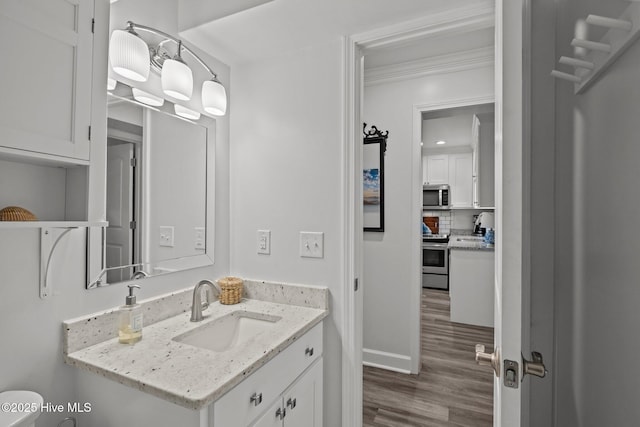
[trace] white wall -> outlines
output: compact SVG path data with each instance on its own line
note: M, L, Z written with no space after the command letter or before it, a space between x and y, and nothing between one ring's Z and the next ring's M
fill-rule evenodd
M3 342L0 358L0 390L19 389L31 389L43 395L45 402L62 404L82 400L82 396L76 395L76 369L64 364L62 356L62 320L123 304L125 293L125 283L90 291L85 290L85 246L82 230L74 230L61 241L53 258L49 278L55 294L44 301L38 297L39 263L39 230L0 230L0 272L2 276L0 290L0 336ZM193 285L204 277L216 278L229 273L229 186L228 117L217 120L215 177L211 175L209 183L216 187L215 221L215 266L141 280L140 299ZM170 33L177 34L176 9L173 0L153 1L135 1L135 6L145 13L131 13L130 18L144 24L156 26ZM38 422L37 426L55 426L66 414L44 414ZM228 87L229 68L217 62L216 67L224 84ZM109 425L102 420L92 419L92 425ZM129 1L114 3L123 7L133 4ZM102 402L90 402L98 406Z
M328 286L331 294L331 315L325 321L324 423L328 426L338 426L341 422L341 311L343 288L341 269L343 256L341 179L342 133L342 40L335 40L263 61L244 64L234 68L232 87L235 107L231 121L233 140L231 148L231 230L232 235L231 272L241 277ZM299 256L299 231L324 231L324 259L303 258ZM271 255L258 255L256 232L260 230L271 230Z
M640 417L638 382L640 373L637 362L640 344L637 338L640 321L637 258L640 248L640 241L637 237L640 197L637 172L640 149L638 142L638 112L640 108L640 92L634 89L640 85L640 44L635 43L607 72L595 85L581 95L573 95L573 85L561 82L556 83L557 92L556 137L558 142L556 172L557 261L556 266L556 342L557 347L556 426L572 425L584 427L608 425L634 425ZM573 54L569 46L576 20L590 13L616 18L627 2L576 1L567 2L559 7L557 46L558 55ZM602 233L604 217L608 226Z
M463 99L493 96L493 67L485 67L452 73L433 75L416 79L377 85L365 86L363 121L384 130L390 130L385 159L385 233L364 233L364 333L365 363L369 351L389 353L386 359L389 367L407 370L411 343L409 334L411 322L418 321L410 317L408 307L412 304L410 286L416 280L411 274L419 274L419 270L411 264L411 240L413 235L420 233L419 214L411 212L412 200L412 166L414 151L413 142L413 106Z

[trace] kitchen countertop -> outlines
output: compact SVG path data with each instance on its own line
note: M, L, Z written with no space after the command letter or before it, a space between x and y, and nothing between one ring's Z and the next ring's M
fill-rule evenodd
M92 328L99 336L106 323L100 319L104 316L111 318L117 311L108 311L64 322L65 335L64 348L66 363L86 370L164 399L190 409L199 410L212 403L299 338L328 315L328 290L324 288L308 287L297 285L269 284L262 282L253 282L254 292L249 293L272 300L244 299L237 305L225 305L215 302L203 312L205 319L201 322L190 322L190 312L183 312L143 327L143 339L132 345L120 344L115 337L96 343L88 342ZM269 331L255 336L251 340L219 353L175 341L173 338L212 322L225 315L239 310L281 317ZM181 292L160 298L165 306L167 299L184 300L184 293L191 293L192 288ZM143 303L143 309L154 304L153 299ZM111 330L116 331L116 323L111 323Z
M495 245L485 243L483 238L478 237L466 234L456 234L450 236L448 244L449 249L471 250L484 251L495 251Z

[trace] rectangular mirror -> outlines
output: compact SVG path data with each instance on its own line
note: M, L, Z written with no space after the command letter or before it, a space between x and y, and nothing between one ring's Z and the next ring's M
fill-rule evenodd
M95 238L101 240L100 251L96 245L90 245L91 266L98 266L89 276L89 288L213 264L213 248L207 245L207 205L208 198L207 175L212 174L215 120L202 116L197 122L179 117L168 111L173 105L156 108L139 103L130 96L131 89L119 83L118 88L109 94L107 144L107 185L106 210L109 226Z

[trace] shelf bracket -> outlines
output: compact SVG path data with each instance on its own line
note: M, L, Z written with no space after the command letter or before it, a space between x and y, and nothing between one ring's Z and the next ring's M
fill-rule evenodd
M51 260L55 250L62 237L72 230L79 227L42 227L40 230L40 267L39 294L41 299L46 299L52 295L51 283L47 279Z

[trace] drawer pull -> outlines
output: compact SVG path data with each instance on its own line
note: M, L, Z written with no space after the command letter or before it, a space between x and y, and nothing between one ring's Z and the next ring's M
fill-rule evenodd
M278 420L282 420L285 418L286 414L286 409L284 408L278 408L275 414L276 418L280 419Z
M305 350L305 355L312 356L313 356L314 352L314 348L312 347L307 347Z
M291 408L289 409L294 409L296 406L296 401L295 397L294 399L289 398L287 401L287 407Z
M262 393L253 393L251 397L250 398L250 402L254 404L254 406L257 406L262 403Z

